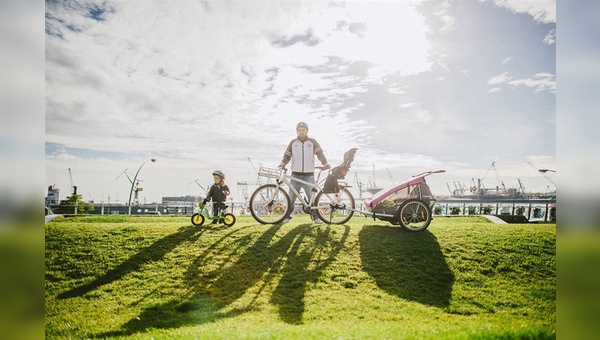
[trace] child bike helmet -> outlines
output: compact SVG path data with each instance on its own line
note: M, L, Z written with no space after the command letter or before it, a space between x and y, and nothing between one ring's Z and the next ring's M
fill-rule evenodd
M212 173L213 176L218 176L222 178L223 179L225 179L225 175L222 171L218 170L217 170Z

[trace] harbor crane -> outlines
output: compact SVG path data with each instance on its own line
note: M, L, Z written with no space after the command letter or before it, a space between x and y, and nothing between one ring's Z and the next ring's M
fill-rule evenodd
M257 176L256 185L261 185L259 173L257 169L253 163L250 157L247 157L248 162L249 162ZM262 165L263 164L259 163L259 166L262 167Z
M390 168L386 168L386 170L388 174L390 181L392 184L396 182L394 180L393 178L389 169Z
M358 173L355 172L355 181L359 190L359 198L362 199L363 188L363 184L360 180L358 176Z
M263 184L262 182L261 184L259 173L257 169L253 163L250 157L247 157L247 159L254 171L257 177L256 176L256 181L239 181L237 182L237 186L241 188L242 196L242 201L247 202L249 197L248 196L248 186L250 185L255 186L259 186ZM263 165L259 163L259 167Z
M374 194L381 190L376 184L375 177L375 166L373 163L373 176L368 178L367 187L366 191L372 194Z
M72 195L77 195L77 186L74 185L73 182L71 168L68 168L70 182L70 186L72 189Z
M196 183L204 192L207 192L209 187L208 184L206 187L200 183L199 179L195 179L194 181L188 183L188 185L192 183Z
M495 165L496 161L492 161L491 165L486 171L483 176L478 180L481 182L485 181L484 180L488 175L491 170L493 170L494 173L496 178L496 184L495 186L498 186L497 183L501 182L500 181L497 169Z
M525 194L525 188L522 183L520 179L518 178L517 178L519 185L519 190L522 196L525 196L526 192Z

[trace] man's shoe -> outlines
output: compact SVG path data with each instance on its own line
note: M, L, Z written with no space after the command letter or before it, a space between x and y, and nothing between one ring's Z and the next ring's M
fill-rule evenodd
M313 224L323 224L323 223L320 219L316 218L318 219L313 219Z
M287 223L291 222L291 217L287 217L289 218L285 218L282 222L283 223Z

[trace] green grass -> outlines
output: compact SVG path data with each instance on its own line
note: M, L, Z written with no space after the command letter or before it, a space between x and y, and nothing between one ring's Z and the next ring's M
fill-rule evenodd
M411 233L385 222L359 217L342 226L310 225L308 217L296 217L290 225L260 225L250 217L238 216L235 226L192 226L188 217L89 216L57 219L45 225L45 303L46 337L50 339L85 338L158 339L320 339L324 338L357 339L540 339L555 338L556 308L556 226L552 224L494 224L481 217L436 218L425 232Z

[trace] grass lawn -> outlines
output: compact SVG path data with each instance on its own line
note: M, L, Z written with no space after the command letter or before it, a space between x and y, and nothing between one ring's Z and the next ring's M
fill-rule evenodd
M411 234L392 224L356 216L346 225L312 225L306 216L295 217L292 223L280 225L260 225L249 216L238 216L235 226L214 225L192 226L188 217L156 216L82 216L73 218L58 218L45 225L45 331L48 339L93 338L152 339L327 339L463 339L467 338L512 339L543 339L556 337L556 224L494 224L481 217L436 217L426 231Z

